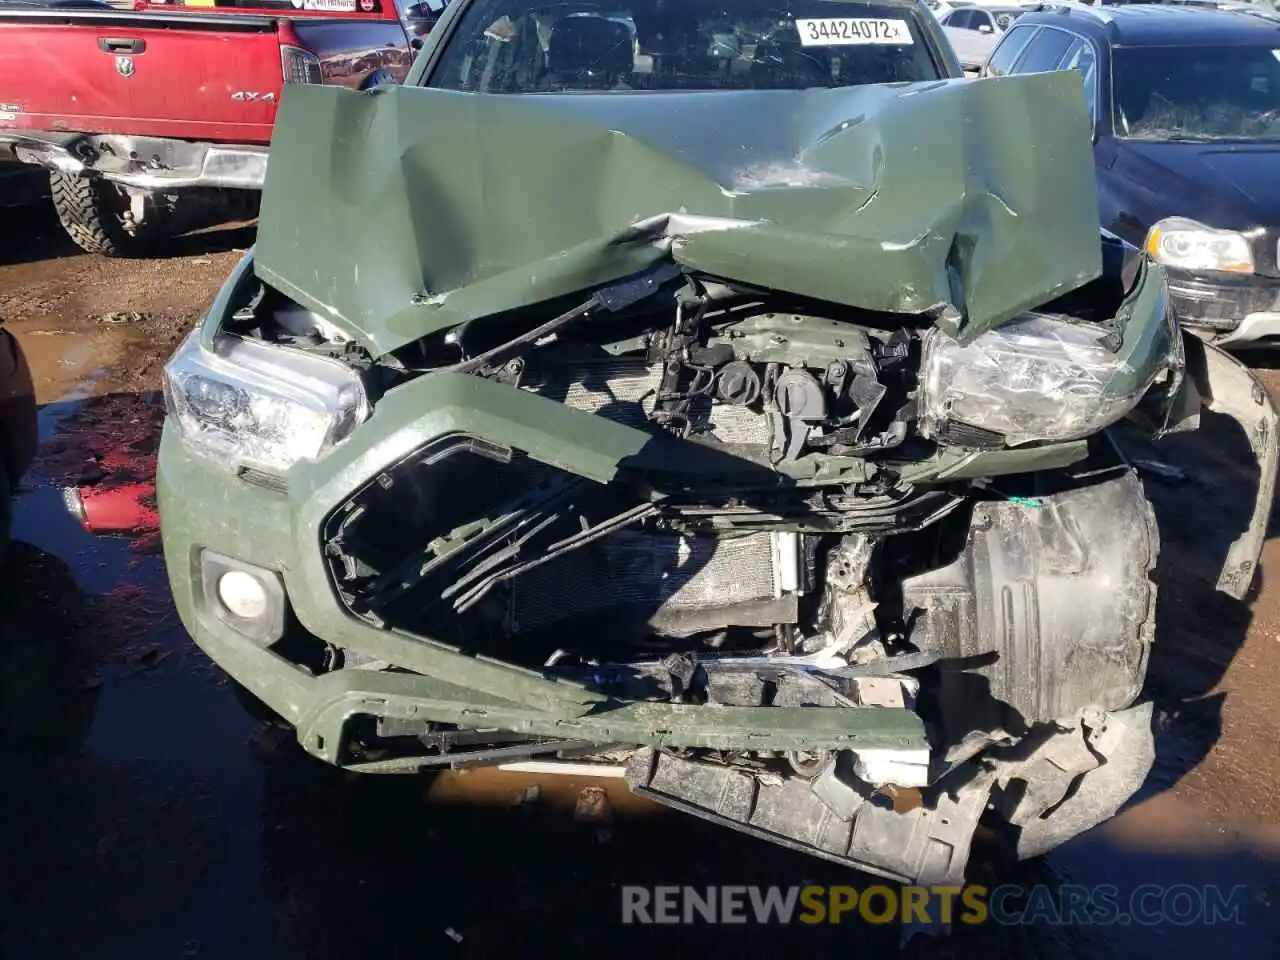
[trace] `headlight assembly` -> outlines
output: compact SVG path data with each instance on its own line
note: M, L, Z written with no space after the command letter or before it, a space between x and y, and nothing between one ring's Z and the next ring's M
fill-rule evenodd
M165 367L166 411L188 447L233 470L248 466L279 474L301 459L315 459L345 436L369 414L369 403L359 375L341 362L254 340L220 334L212 351L202 348L198 330L189 335Z
M1102 343L1110 330L1099 326L1030 313L963 346L936 329L926 336L921 369L920 430L928 437L945 441L965 430L998 435L1008 447L1035 441L1065 442L1086 437L1124 418L1168 365L1170 350L1166 325L1159 355L1148 350L1142 368L1135 368L1131 352L1116 353Z
M1254 273L1254 261L1250 240L1241 233L1207 227L1189 219L1174 217L1157 222L1148 232L1145 251L1164 266L1189 271L1211 271L1250 274Z

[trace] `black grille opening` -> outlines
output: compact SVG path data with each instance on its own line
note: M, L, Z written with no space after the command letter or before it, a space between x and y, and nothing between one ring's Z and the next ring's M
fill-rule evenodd
M765 530L734 531L727 534L692 530L662 513L661 506L624 482L602 485L470 437L450 437L433 443L372 478L329 516L322 529L325 559L333 587L350 613L372 624L438 640L466 650L540 667L559 649L620 659L706 644L718 649L760 649L774 638L776 624L797 622L798 597L791 582L803 538Z

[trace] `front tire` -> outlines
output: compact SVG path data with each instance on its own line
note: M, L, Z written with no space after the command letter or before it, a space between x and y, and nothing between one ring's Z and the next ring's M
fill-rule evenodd
M106 256L126 256L138 254L161 233L156 222L158 211L149 211L142 221L135 219L128 195L123 188L107 180L51 171L50 182L53 202L61 224L74 242L85 251Z

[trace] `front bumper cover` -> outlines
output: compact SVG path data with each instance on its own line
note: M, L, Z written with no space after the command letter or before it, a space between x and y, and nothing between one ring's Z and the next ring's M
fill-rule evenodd
M917 749L927 745L921 720L909 709L872 707L852 709L717 707L715 724L706 724L705 709L694 705L616 702L581 685L481 656L469 656L447 645L375 627L350 615L335 596L321 550L320 529L326 517L357 487L432 438L453 430L477 429L476 419L490 417L483 430L519 429L523 446L536 456L539 439L572 436L599 466L597 479L607 481L610 466L640 451L626 449L630 429L595 417L597 435L581 430L580 416L556 403L519 405L529 422L496 424L477 392L488 385L472 379L463 392L429 399L423 392L445 390L443 378L424 378L386 396L359 434L360 442L343 444L319 463L298 465L290 474L288 494L255 486L189 454L171 428L166 427L159 458L159 501L166 561L180 615L196 642L231 675L294 726L305 749L332 764L351 765L342 748L345 724L356 715L497 729L598 743L750 749ZM279 573L297 623L316 638L412 673L390 673L350 668L315 676L269 649L262 649L211 614L200 584L200 554L205 548ZM1187 399L1235 419L1246 432L1259 465L1259 487L1250 525L1232 547L1217 586L1238 599L1249 590L1265 535L1277 474L1277 414L1266 391L1247 369L1221 351L1187 337ZM573 416L576 435L555 419Z
M1202 277L1169 269L1169 286L1172 304L1181 324L1219 346L1246 346L1280 337L1280 281L1254 276L1227 279Z
M717 707L715 724L707 724L705 711L697 705L616 702L583 686L482 657L466 655L447 645L371 626L348 615L331 589L317 534L322 520L354 486L352 479L404 455L429 422L403 428L386 401L370 424L380 435L360 452L339 450L309 476L295 469L288 497L244 482L188 455L171 428L166 427L159 456L158 493L166 561L178 610L193 639L233 677L296 728L305 750L332 764L358 767L343 750L346 724L357 715L411 722L434 722L607 744L756 749L767 742L770 749L927 749L922 722L912 711L879 707L842 709ZM262 649L218 619L201 591L200 554L206 548L279 573L300 626L324 641L414 672L390 673L350 668L314 676L270 649ZM421 757L396 765L374 765L370 770L423 768ZM403 412L412 423L411 398ZM198 506L217 503L217 512Z
M604 482L619 463L642 454L628 427L536 399L497 409L487 391L507 389L469 376L440 374L411 382L385 396L358 434L317 463L300 464L289 472L287 491L257 486L191 454L167 424L159 454L158 495L166 563L180 618L199 646L233 679L292 725L304 750L333 765L363 772L403 772L495 760L462 752L372 758L352 748L369 722L416 737L447 724L469 731L501 731L554 741L541 752L632 749L627 778L636 792L724 826L895 880L924 883L960 882L977 822L993 797L1020 834L1019 853L1040 854L1113 815L1147 776L1153 757L1150 703L1117 710L1131 697L1040 724L1014 745L978 744L975 752L936 749L919 715L905 706L722 706L613 699L597 689L358 620L342 606L332 587L322 550L322 524L358 487L442 433L467 432L501 441L513 435L539 460L551 450ZM1269 516L1277 468L1277 413L1264 389L1246 368L1218 349L1188 337L1180 423L1203 406L1235 419L1246 432L1260 468L1259 486L1250 525L1232 547L1217 587L1243 598L1253 579ZM356 655L341 668L313 673L280 642L264 647L219 617L206 591L202 557L213 551L278 575L299 630ZM877 753L929 757L929 775L918 808L896 813L836 766ZM773 782L670 755L660 749L689 747L736 751L794 751L829 758L818 775Z
M123 135L0 131L0 160L9 156L18 161L76 175L99 176L132 188L150 191L178 190L196 188L261 189L266 170L268 153L266 145L231 145Z

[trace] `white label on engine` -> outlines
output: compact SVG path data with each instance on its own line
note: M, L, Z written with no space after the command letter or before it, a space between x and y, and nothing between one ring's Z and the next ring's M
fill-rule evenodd
M798 19L794 21L797 28L802 46L889 45L913 45L914 41L907 22L902 19L870 18L822 18L818 19Z

